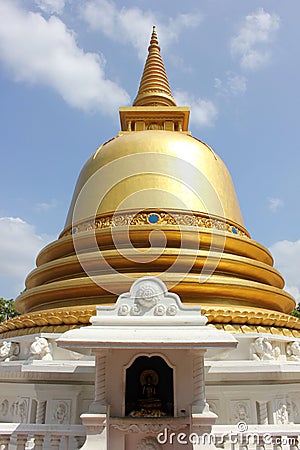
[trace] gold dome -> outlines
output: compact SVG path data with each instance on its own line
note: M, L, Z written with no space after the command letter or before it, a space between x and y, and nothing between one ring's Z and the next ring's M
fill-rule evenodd
M243 222L230 174L222 160L218 157L210 147L188 134L174 132L162 130L147 130L139 132L123 134L100 147L85 165L79 177L66 222L66 229L87 218L92 218L100 214L113 213L131 210L140 211L147 209L196 211L222 217L243 226Z
M16 299L16 306L23 315L0 324L0 333L4 336L42 331L63 331L68 328L88 324L90 316L95 313L95 305L114 302L119 294L128 291L134 280L145 275L159 276L170 290L179 294L184 302L200 304L210 323L233 332L264 332L300 337L300 321L287 314L296 306L293 298L283 290L284 282L281 276L273 267L273 260L268 250L250 238L244 226L231 178L225 165L209 146L195 138L188 131L189 107L176 107L169 89L154 29L139 92L133 107L120 108L121 131L117 137L99 147L83 168L78 180L64 229L58 239L43 249L37 259L37 267L26 278L26 290ZM158 89L159 95L151 96Z

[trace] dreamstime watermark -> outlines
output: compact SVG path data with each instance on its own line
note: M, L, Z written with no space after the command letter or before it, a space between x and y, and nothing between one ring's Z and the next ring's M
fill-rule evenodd
M196 224L193 208L205 213L208 221L213 221L215 217L225 218L223 205L213 185L204 173L195 165L183 158L161 153L158 165L156 152L136 153L120 157L103 165L91 175L78 193L73 209L72 226L74 231L83 218L96 222L102 210L113 209L113 219L115 223L127 211L134 211L135 217L150 209L160 211L166 210L175 221L180 238L180 245L176 247L177 254L173 252L173 262L160 272L156 269L158 278L161 274L176 273L176 278L168 277L168 289L181 282L191 271L199 255L200 228ZM110 228L112 239L119 256L127 260L131 266L138 264L150 264L162 257L168 248L168 241L165 227L152 228L149 234L149 249L146 242L142 250L131 243L131 225L130 221ZM85 272L94 283L117 294L113 285L105 282L111 276L118 276L119 282L133 282L131 273L118 268L101 248L98 244L96 227L91 227L90 232L92 239L89 244L89 254L93 254L93 265L83 249L79 231L72 234L75 251L79 262ZM198 283L204 283L211 277L218 265L225 247L226 233L210 227L211 241L202 257L204 261L198 272ZM199 233L199 239L191 240L187 233L187 224L179 220L176 214L179 210L192 221L195 231ZM140 176L152 181L138 184L137 180Z
M226 433L215 434L213 433L204 433L200 435L194 432L188 434L183 432L175 433L166 428L157 435L157 442L162 445L167 444L173 445L174 444L186 445L190 444L207 446L211 445L220 446L226 443L233 444L231 445L237 444L245 446L248 445L272 445L281 446L285 445L292 446L299 448L300 443L298 437L284 436L275 436L269 433L263 433L252 432L248 429L248 425L244 422L240 422L236 425L236 429Z

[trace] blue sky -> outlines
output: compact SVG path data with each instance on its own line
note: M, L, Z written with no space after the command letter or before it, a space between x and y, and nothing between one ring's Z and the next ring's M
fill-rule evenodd
M299 108L300 29L299 24L300 4L298 0L286 2L262 1L240 2L236 0L170 1L150 1L73 0L0 0L0 143L1 147L0 232L0 296L15 297L23 288L25 275L33 268L36 254L49 241L55 239L62 230L76 180L82 165L100 144L118 134L118 107L131 103L136 94L144 64L152 26L156 24L163 57L171 87L178 104L192 106L190 129L195 136L208 143L224 160L232 175L246 226L253 238L271 249L278 267L285 276L289 290L300 300L300 210L299 205L300 169Z

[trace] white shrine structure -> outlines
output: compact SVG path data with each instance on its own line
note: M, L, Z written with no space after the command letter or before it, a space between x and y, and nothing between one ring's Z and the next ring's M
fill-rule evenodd
M204 353L211 348L216 355L225 348L233 348L238 344L231 334L205 326L208 318L201 315L200 306L184 306L177 295L169 292L162 281L153 277L143 277L134 282L129 293L122 294L118 299L115 306L97 306L97 316L91 317L92 326L69 331L57 340L58 344L71 350L92 349L96 359L95 399L90 408L89 413L81 416L88 431L88 437L84 449L108 449L115 450L137 448L139 443L146 443L139 448L160 448L158 434L164 440L165 430L184 433L187 437L192 433L199 435L210 432L217 416L210 411L205 397L204 368ZM169 448L181 448L175 444Z
M20 315L0 324L0 450L7 450L166 450L219 448L237 450L297 450L300 444L300 320L290 315L296 302L284 289L284 279L273 266L273 258L266 248L251 238L244 224L230 174L222 160L207 144L192 136L188 129L190 108L177 106L171 92L154 28L138 93L132 107L120 107L121 129L117 136L99 147L83 167L76 186L65 226L59 238L43 249L37 257L36 268L27 276L25 289L15 302Z

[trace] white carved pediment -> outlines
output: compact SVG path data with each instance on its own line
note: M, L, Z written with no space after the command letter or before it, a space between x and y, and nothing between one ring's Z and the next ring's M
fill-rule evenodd
M207 322L207 318L201 315L201 306L187 306L183 305L178 295L168 291L166 285L159 279L155 277L143 277L135 281L131 287L130 291L119 296L114 306L97 306L97 316L91 318L91 322L95 325L107 325L109 320L112 324L125 324L127 322L143 325L152 324L168 324L205 325Z
M174 293L168 292L166 285L159 279L155 277L144 277L136 280L131 287L129 292L124 293L119 296L114 306L97 305L97 315L91 318L92 326L68 331L57 340L57 344L69 349L80 348L140 348L160 348L213 348L235 347L237 342L232 335L224 331L206 326L207 317L201 314L201 307L197 305L183 305L178 295Z

